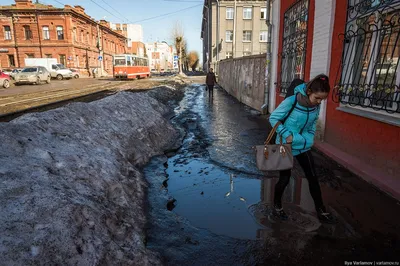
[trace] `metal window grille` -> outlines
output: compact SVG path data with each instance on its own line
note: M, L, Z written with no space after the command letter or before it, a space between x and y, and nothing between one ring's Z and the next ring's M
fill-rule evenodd
M333 101L352 106L359 106L377 111L385 111L389 113L400 113L400 69L399 65L400 49L400 0L348 0L346 32L339 36L343 41L344 48L341 61L341 66L338 71L333 96Z
M282 53L280 54L281 60L281 71L278 83L278 88L281 93L285 94L292 80L296 78L304 79L304 72L306 57L306 48L307 32L308 14L309 0L299 0L287 10L284 15L284 28L282 48Z

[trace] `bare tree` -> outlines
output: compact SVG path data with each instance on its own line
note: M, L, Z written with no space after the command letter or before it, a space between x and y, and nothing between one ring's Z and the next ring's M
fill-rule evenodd
M184 46L185 44L183 28L180 22L176 22L172 30L172 34L173 42L177 51L178 56L179 60L179 73L182 73L182 66L183 62L182 60L184 57L184 52L185 47Z

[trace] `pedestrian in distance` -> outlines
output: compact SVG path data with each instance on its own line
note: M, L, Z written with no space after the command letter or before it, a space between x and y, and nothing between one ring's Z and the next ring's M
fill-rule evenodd
M213 72L213 68L210 68L209 72L207 73L206 80L206 90L210 91L209 92L209 97L213 97L213 89L215 84L217 83L215 73Z
M309 184L309 189L314 202L318 217L321 222L328 223L336 223L336 219L331 214L327 212L326 207L324 206L313 157L310 150L314 143L317 122L320 110L320 103L327 98L330 91L329 78L322 74L317 76L308 83L303 83L294 87L294 95L286 98L270 116L269 120L272 127L277 123L282 122L277 128L277 133L276 144L282 135L283 143L291 143L293 155L300 165L304 172ZM283 220L287 220L288 216L283 209L282 204L282 196L291 176L291 169L279 171L279 180L275 187L274 200L273 215Z

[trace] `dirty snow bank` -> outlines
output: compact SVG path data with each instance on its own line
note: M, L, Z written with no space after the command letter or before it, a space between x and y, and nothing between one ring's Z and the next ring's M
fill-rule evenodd
M0 136L2 144L0 151L0 265L138 265L161 264L158 256L145 248L144 230L145 222L144 204L146 183L138 168L142 166L154 155L162 153L164 149L173 146L179 134L164 116L171 110L165 105L156 100L156 96L166 101L179 93L165 88L145 93L135 93L123 92L92 103L74 103L65 107L42 113L29 114L8 123L0 123Z

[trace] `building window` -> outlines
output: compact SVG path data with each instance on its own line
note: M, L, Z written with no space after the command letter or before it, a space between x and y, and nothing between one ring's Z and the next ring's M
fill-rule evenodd
M11 67L15 67L15 60L14 55L8 55L9 66Z
M250 7L244 7L243 10L243 19L252 19L252 8Z
M251 54L251 52L245 51L243 52L243 56L250 56Z
M230 7L227 7L226 10L226 19L234 19L234 8Z
M48 26L44 26L43 28L42 26L43 38L45 40L50 40L50 35L49 28Z
M25 39L28 40L32 39L33 35L32 37L32 32L30 28L30 26L24 26L24 29Z
M226 42L233 42L233 31L231 30L227 30L226 33Z
M304 79L304 67L306 59L307 22L308 20L308 4L309 0L300 0L288 9L286 11L284 15L283 34L281 60L281 68L278 83L278 88L282 94L286 94L286 91L291 82L296 78L300 79Z
M80 64L79 60L79 56L77 54L76 57L76 65L79 69Z
M260 17L262 19L266 19L266 14L267 10L266 12L267 9L265 8L261 8L261 12Z
M57 39L60 40L64 40L64 35L63 28L62 26L58 26L56 27L57 35Z
M261 30L260 35L259 41L262 42L267 42L267 31L262 31Z
M84 32L82 29L81 32L80 40L83 44L84 40Z
M252 31L246 30L247 31L243 31L243 42L251 42L252 38Z
M45 57L48 58L52 58L52 54L45 54Z
M66 55L61 54L59 55L60 63L60 64L64 64L62 65L66 66Z
M26 53L26 58L35 58L34 54L30 53L28 53L27 55Z
M361 9L353 10L347 19L346 30L343 43L344 49L341 64L338 75L340 78L336 81L336 85L334 91L335 101L352 107L359 106L371 111L381 111L393 114L400 115L400 69L399 65L400 51L399 41L400 37L400 7L390 1L374 1L368 3ZM347 11L350 12L350 4Z
M11 28L10 26L4 26L4 36L5 40L10 40L12 39Z
M73 41L76 42L77 42L77 38L76 29L75 27L73 30Z
M233 58L233 53L231 52L226 52L226 59Z

